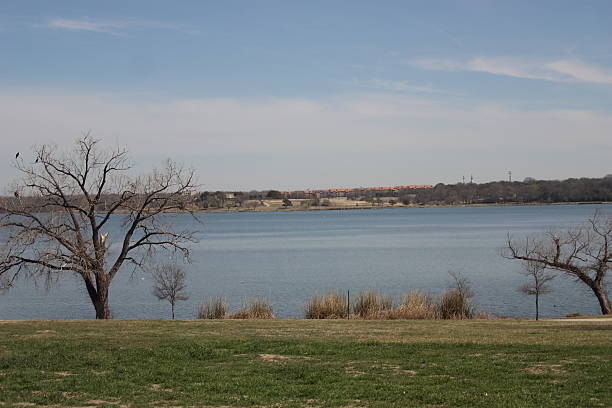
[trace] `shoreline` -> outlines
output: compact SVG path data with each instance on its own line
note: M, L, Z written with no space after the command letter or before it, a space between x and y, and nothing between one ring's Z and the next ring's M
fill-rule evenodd
M448 204L398 205L366 206L362 205L356 206L341 206L293 207L275 207L247 208L235 207L208 209L200 209L165 211L165 213L172 214L184 214L223 213L254 213L291 212L302 211L306 212L311 211L336 211L369 210L396 209L446 208L463 207L507 207L530 206L553 206L576 205L612 205L612 201L595 201L591 202L561 202L545 203L541 202L523 203L483 203L461 204ZM116 214L129 214L129 211L118 209L113 212ZM105 211L96 211L97 214L105 214Z
M198 209L191 212L195 213L248 213L271 212L315 211L331 211L354 210L368 210L391 209L432 208L474 207L503 207L526 206L551 206L574 205L612 205L612 202L604 202L598 201L596 202L564 202L544 203L540 202L528 203L495 203L451 204L435 204L413 205L374 206L336 206L322 207L324 206L312 207L264 208L252 209L236 207L213 209Z

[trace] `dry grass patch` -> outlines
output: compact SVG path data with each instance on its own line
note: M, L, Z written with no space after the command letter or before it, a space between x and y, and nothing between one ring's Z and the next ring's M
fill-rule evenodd
M150 384L149 389L149 390L154 391L160 391L170 393L174 392L174 390L170 388L162 388L161 384Z
M402 369L399 365L386 364L382 364L381 367L382 369L390 371L394 374L397 374L408 375L412 376L417 374L417 371L413 370L406 369Z
M122 407L127 407L127 405L122 405L120 401L116 401L97 399L92 399L94 400L85 401L85 404L88 404L96 406L102 405L103 406L111 405L115 406L116 405Z
M51 337L57 335L57 332L53 330L38 330L40 331L35 331L37 332L30 337L32 337L36 338L43 337Z
M259 354L259 358L260 357L262 361L269 362L277 363L284 362L288 362L300 360L312 360L312 358L311 357L303 356L288 356L276 354L267 354L263 353L265 354Z
M222 319L227 317L227 312L229 308L226 300L223 296L219 296L214 298L209 298L200 304L197 313L197 319Z
M389 319L393 314L392 303L391 298L387 296L383 296L377 292L370 290L358 294L353 305L353 312L356 317L363 319Z
M347 317L347 297L335 292L330 292L323 296L315 295L310 298L306 307L305 316L308 319L342 319Z
M289 359L289 357L281 355L273 354L261 354L259 355L263 361L272 362L277 362L287 360Z
M73 392L63 391L65 392L61 392L62 397L66 398L67 399L71 399L82 398L87 394L78 392Z
M408 319L412 320L423 319L435 319L437 316L437 307L433 299L428 295L422 292L416 291L412 291L405 295L395 311L395 317L398 319Z
M354 367L350 366L349 367L345 367L345 374L346 374L353 377L357 377L362 376L368 374L364 371L358 370Z
M538 363L530 367L524 369L527 373L538 375L567 375L567 371L563 370L561 364Z
M273 308L271 303L268 299L262 298L256 298L248 301L244 302L240 310L239 310L230 317L233 319L274 319Z

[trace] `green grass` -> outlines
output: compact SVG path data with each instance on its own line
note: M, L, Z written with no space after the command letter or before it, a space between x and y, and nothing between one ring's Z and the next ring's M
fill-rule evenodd
M612 323L604 321L584 322L542 322L510 320L446 321L384 321L292 320L242 321L223 320L219 321L78 321L0 322L0 406L219 406L242 407L256 406L293 407L496 407L612 407Z

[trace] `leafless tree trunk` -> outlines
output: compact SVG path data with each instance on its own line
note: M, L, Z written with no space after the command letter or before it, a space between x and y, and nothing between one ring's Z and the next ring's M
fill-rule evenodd
M167 300L171 303L172 319L175 319L175 306L177 301L186 300L190 297L185 293L186 285L185 281L186 275L185 270L178 265L165 263L158 266L153 269L153 280L154 278L153 295L155 296L160 300Z
M535 296L535 310L536 312L535 319L539 320L539 295L552 292L552 290L549 286L549 282L553 280L554 276L545 272L546 267L540 263L528 262L528 261L523 264L524 270L522 274L531 278L531 282L523 285L519 289L522 293Z
M503 256L510 259L516 259L538 264L548 269L555 270L581 281L590 288L598 300L602 314L612 314L612 307L605 286L605 280L612 264L612 254L610 247L612 240L612 216L605 216L598 211L584 224L560 233L549 231L542 236L533 238L527 237L521 242L513 241L509 235L505 249L501 252Z
M131 264L135 267L142 267L158 249L177 252L189 259L188 243L194 241L193 231L176 231L173 225L164 219L163 213L188 210L191 200L190 191L195 187L193 170L185 169L169 160L160 168L147 175L137 176L131 174L131 166L125 149L106 150L99 148L99 141L86 135L75 143L74 150L62 153L52 146L44 145L35 149L33 160L16 159L15 166L23 178L13 187L14 195L0 203L0 227L9 233L0 257L0 275L9 286L20 275L33 278L43 277L51 281L61 273L73 273L81 278L94 307L97 319L109 319L109 288L113 279L125 264ZM124 218L120 236L109 236L108 223L115 213ZM112 243L114 250L109 252Z

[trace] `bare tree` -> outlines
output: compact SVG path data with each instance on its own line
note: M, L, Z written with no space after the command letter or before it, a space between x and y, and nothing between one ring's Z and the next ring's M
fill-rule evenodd
M598 301L603 314L612 314L612 308L605 285L605 279L612 265L612 253L610 249L612 238L612 216L605 217L601 212L597 212L582 225L562 232L548 231L542 236L532 238L527 236L522 242L515 241L509 236L506 246L502 252L502 256L511 259L516 259L534 263L541 265L548 269L558 271L585 284L592 290Z
M527 261L523 265L523 269L522 274L532 279L530 282L520 286L519 291L525 294L535 296L535 310L536 312L535 319L539 321L539 296L542 294L551 293L552 289L548 284L554 279L554 275L545 272L546 268L543 264Z
M441 297L438 309L439 316L443 319L471 319L474 315L474 309L471 303L471 299L475 294L470 280L458 272L452 271L448 271L449 274L453 280Z
M449 289L454 290L458 293L465 299L470 299L476 295L472 287L472 284L470 280L459 272L453 271L449 271L448 273L451 277L453 281L449 286Z
M153 269L153 280L154 278L153 295L155 296L160 300L167 300L170 302L172 311L172 319L175 319L175 308L176 302L189 299L189 295L185 293L186 285L185 281L186 275L185 270L180 266L176 264L165 263L158 266Z
M159 249L177 252L188 260L189 256L188 244L194 240L193 231L177 229L165 212L186 211L191 198L189 193L194 187L194 172L167 160L162 167L142 176L133 176L126 149L102 149L98 141L87 135L76 141L73 151L59 152L56 147L45 145L35 148L33 160L28 163L22 158L15 160L15 166L22 178L14 187L15 196L4 199L0 204L0 226L7 238L0 257L0 275L8 286L19 276L55 280L61 273L71 273L81 278L93 305L97 319L109 318L109 288L112 280L124 266L142 267ZM120 234L109 235L111 218L122 220Z

